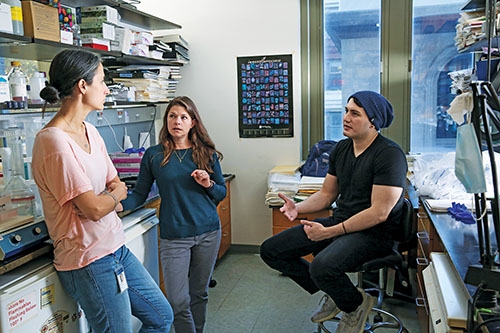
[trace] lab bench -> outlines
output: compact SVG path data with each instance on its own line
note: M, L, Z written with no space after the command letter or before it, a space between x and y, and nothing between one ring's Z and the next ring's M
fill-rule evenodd
M480 261L477 224L465 224L456 220L450 214L433 212L424 204L421 197L420 205L417 216L417 236L418 240L417 253L417 312L422 332L431 332L439 324L432 320L432 311L435 311L429 303L434 295L429 295L436 292L425 278L425 270L433 261L433 252L437 252L445 263L451 280L457 283L453 295L447 295L442 286L437 286L437 292L443 294L442 306L447 308L448 314L448 328L450 332L461 332L465 330L466 320L461 315L458 321L456 316L451 316L449 312L466 312L467 306L466 301L476 292L476 286L469 285L464 282L469 265L478 265ZM492 247L496 248L495 237L491 234ZM447 301L450 296L456 300L461 298L462 302ZM452 303L465 303L466 304L454 304Z

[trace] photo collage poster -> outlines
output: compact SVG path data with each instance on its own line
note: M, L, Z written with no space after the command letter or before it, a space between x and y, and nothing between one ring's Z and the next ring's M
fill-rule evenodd
M293 137L293 101L292 78L292 54L288 55L280 55L237 57L238 85L239 138L274 137Z

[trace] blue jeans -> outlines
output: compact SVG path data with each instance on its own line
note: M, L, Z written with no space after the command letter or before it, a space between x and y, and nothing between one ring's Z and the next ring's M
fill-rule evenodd
M142 321L141 332L169 332L173 319L173 311L165 297L146 269L126 246L123 246L116 251L80 269L65 271L58 271L58 275L64 288L82 307L93 331L98 332L114 332L125 333L132 332L132 316L126 314L132 314ZM115 272L124 270L128 286L126 290L121 293Z
M328 294L343 312L353 312L362 302L362 297L345 272L354 272L359 266L368 261L389 254L394 243L390 235L380 232L372 228L316 242L307 238L302 225L285 230L263 242L260 248L261 257L268 266L281 272L290 278L308 292L313 294L320 290ZM339 223L331 217L314 220L328 227ZM300 257L313 253L314 260L310 263Z

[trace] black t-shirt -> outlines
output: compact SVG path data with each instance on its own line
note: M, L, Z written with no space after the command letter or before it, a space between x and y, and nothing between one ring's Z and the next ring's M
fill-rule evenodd
M328 173L337 177L339 189L339 195L336 201L337 205L334 215L336 221L343 221L371 206L372 185L396 186L404 189L406 182L407 164L405 154L397 144L379 134L367 149L357 157L354 156L353 141L349 138L340 141L330 156ZM404 192L385 222L378 224L374 228L391 233L396 230L400 219Z

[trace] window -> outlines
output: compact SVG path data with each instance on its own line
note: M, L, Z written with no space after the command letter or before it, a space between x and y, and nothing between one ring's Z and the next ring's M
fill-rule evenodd
M333 0L324 0L323 14L324 34L324 138L331 140L339 140L343 138L342 119L347 98L356 91L363 90L380 91L380 23L381 5L380 0L361 1Z
M455 96L450 91L451 80L448 75L449 72L473 67L473 55L469 53L459 54L454 44L455 28L460 11L466 1L460 0L437 1L433 0L413 0L413 44L412 57L413 61L411 107L411 152L428 152L455 151L456 125L446 111Z

